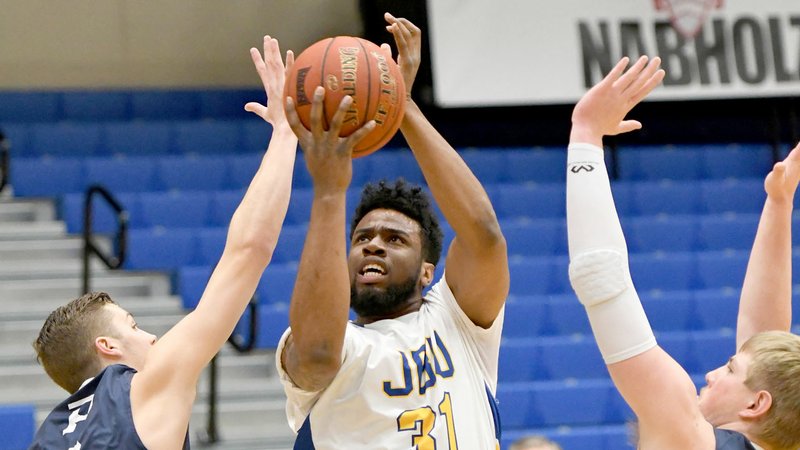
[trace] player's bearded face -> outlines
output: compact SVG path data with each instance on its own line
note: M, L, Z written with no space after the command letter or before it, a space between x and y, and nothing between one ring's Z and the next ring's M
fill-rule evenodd
M370 286L361 286L357 288L354 280L351 284L351 308L359 317L371 317L388 315L400 309L416 292L420 282L420 276L418 272L415 276L410 276L405 281L382 288Z

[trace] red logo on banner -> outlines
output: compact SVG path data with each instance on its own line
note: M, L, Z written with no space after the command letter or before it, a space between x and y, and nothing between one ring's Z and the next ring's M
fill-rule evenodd
M654 0L656 10L661 11L666 10L670 15L670 20L674 28L683 36L688 39L694 39L702 28L710 11L714 9L719 9L723 7L724 0Z

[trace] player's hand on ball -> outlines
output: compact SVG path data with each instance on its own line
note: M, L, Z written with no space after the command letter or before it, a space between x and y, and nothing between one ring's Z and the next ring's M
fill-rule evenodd
M394 37L398 50L397 61L404 79L407 96L410 98L413 84L421 62L422 34L420 29L410 21L404 18L396 18L391 14L387 12L384 16L385 20L390 24L385 27Z
M314 181L315 192L332 192L346 190L350 183L352 176L352 156L353 148L375 128L375 121L371 120L348 136L343 138L339 136L346 113L353 101L352 97L348 96L343 97L335 114L332 119L328 131L324 128L323 105L326 90L319 85L314 91L310 114L310 130L305 128L297 113L294 99L288 96L286 100L286 115L292 129L298 137L301 146L303 150L307 167Z

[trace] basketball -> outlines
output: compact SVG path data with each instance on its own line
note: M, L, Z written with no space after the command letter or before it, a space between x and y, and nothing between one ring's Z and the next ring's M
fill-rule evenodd
M393 137L401 123L405 109L406 92L403 78L397 63L377 45L361 38L348 36L338 36L319 41L310 46L297 57L285 83L285 95L293 98L297 112L303 125L310 130L310 113L314 90L318 86L323 86L326 91L323 107L324 125L327 129L343 97L348 94L354 99L344 118L340 136L348 136L370 120L376 120L376 127L353 149L353 157L365 156L379 149Z

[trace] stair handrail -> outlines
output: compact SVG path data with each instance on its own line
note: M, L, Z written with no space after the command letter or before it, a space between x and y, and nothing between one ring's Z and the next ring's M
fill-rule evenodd
M207 444L211 444L219 442L217 414L218 391L217 387L218 373L217 361L219 354L218 352L212 359L209 366L208 415L204 434L200 439ZM258 301L257 296L253 295L250 300L247 307L249 312L249 327L247 340L243 340L235 331L227 340L238 353L248 353L254 349L256 341L258 320L257 315L257 309Z
M83 220L83 279L82 290L83 294L90 292L90 259L92 255L96 256L110 269L118 269L124 264L127 253L127 233L129 217L128 212L116 198L104 186L97 184L88 186L84 199ZM112 252L116 249L116 254L105 254L95 242L93 228L93 205L92 200L95 195L99 195L114 210L117 227L113 240Z
M10 145L4 134L0 130L0 194L8 184L10 177Z

